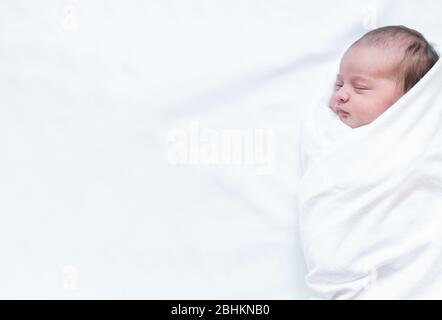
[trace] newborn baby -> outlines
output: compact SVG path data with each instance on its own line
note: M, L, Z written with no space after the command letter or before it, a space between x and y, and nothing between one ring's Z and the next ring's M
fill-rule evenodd
M312 299L442 299L442 196L442 147L442 127L439 122L442 117L442 62L437 62L438 54L419 32L400 26L389 26L369 32L349 48L342 59L334 91L327 110L321 101L307 116L300 131L300 150L301 176L298 186L297 201L299 234L307 270L305 280L314 295ZM349 134L351 129L363 127Z
M356 128L370 123L377 118L418 82L437 61L439 57L435 50L419 32L403 26L389 26L370 31L352 45L346 52L341 60L339 73L336 80L335 87L329 103L332 110L338 115L342 122L352 128Z

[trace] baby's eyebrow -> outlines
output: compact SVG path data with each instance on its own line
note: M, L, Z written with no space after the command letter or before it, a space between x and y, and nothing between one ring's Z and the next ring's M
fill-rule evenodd
M372 79L360 76L356 76L351 79L354 81L369 81Z
M369 82L373 80L371 78L358 75L357 76L353 76L350 78L352 82L360 81L365 82ZM337 80L341 81L342 79L342 75L340 74L337 75Z

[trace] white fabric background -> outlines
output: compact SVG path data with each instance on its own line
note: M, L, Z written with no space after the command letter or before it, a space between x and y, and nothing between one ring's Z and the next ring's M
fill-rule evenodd
M441 3L437 1L366 1L212 0L104 1L90 0L46 1L2 0L0 4L0 244L0 298L68 298L233 299L304 299L311 293L304 283L305 267L296 232L295 198L298 180L298 124L307 109L319 100L346 47L371 28L392 24L403 24L419 30L432 41L442 43ZM193 120L205 128L265 128L275 133L275 171L259 176L251 167L218 165L172 165L168 160L168 134L173 130L187 128Z

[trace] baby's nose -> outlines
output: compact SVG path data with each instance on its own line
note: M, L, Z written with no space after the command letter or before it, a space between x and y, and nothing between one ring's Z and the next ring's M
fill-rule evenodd
M337 91L337 97L339 101L346 102L348 101L350 96L349 95L347 92L341 89L338 93Z

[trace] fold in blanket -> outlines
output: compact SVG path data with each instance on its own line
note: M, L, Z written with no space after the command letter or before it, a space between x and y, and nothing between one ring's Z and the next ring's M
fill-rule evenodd
M442 98L442 68L440 59L426 75L408 92L372 123L355 129L345 126L327 105L322 104L305 120L301 136L301 160L303 171L298 196L300 234L308 271L306 282L314 290L316 299L442 299Z

